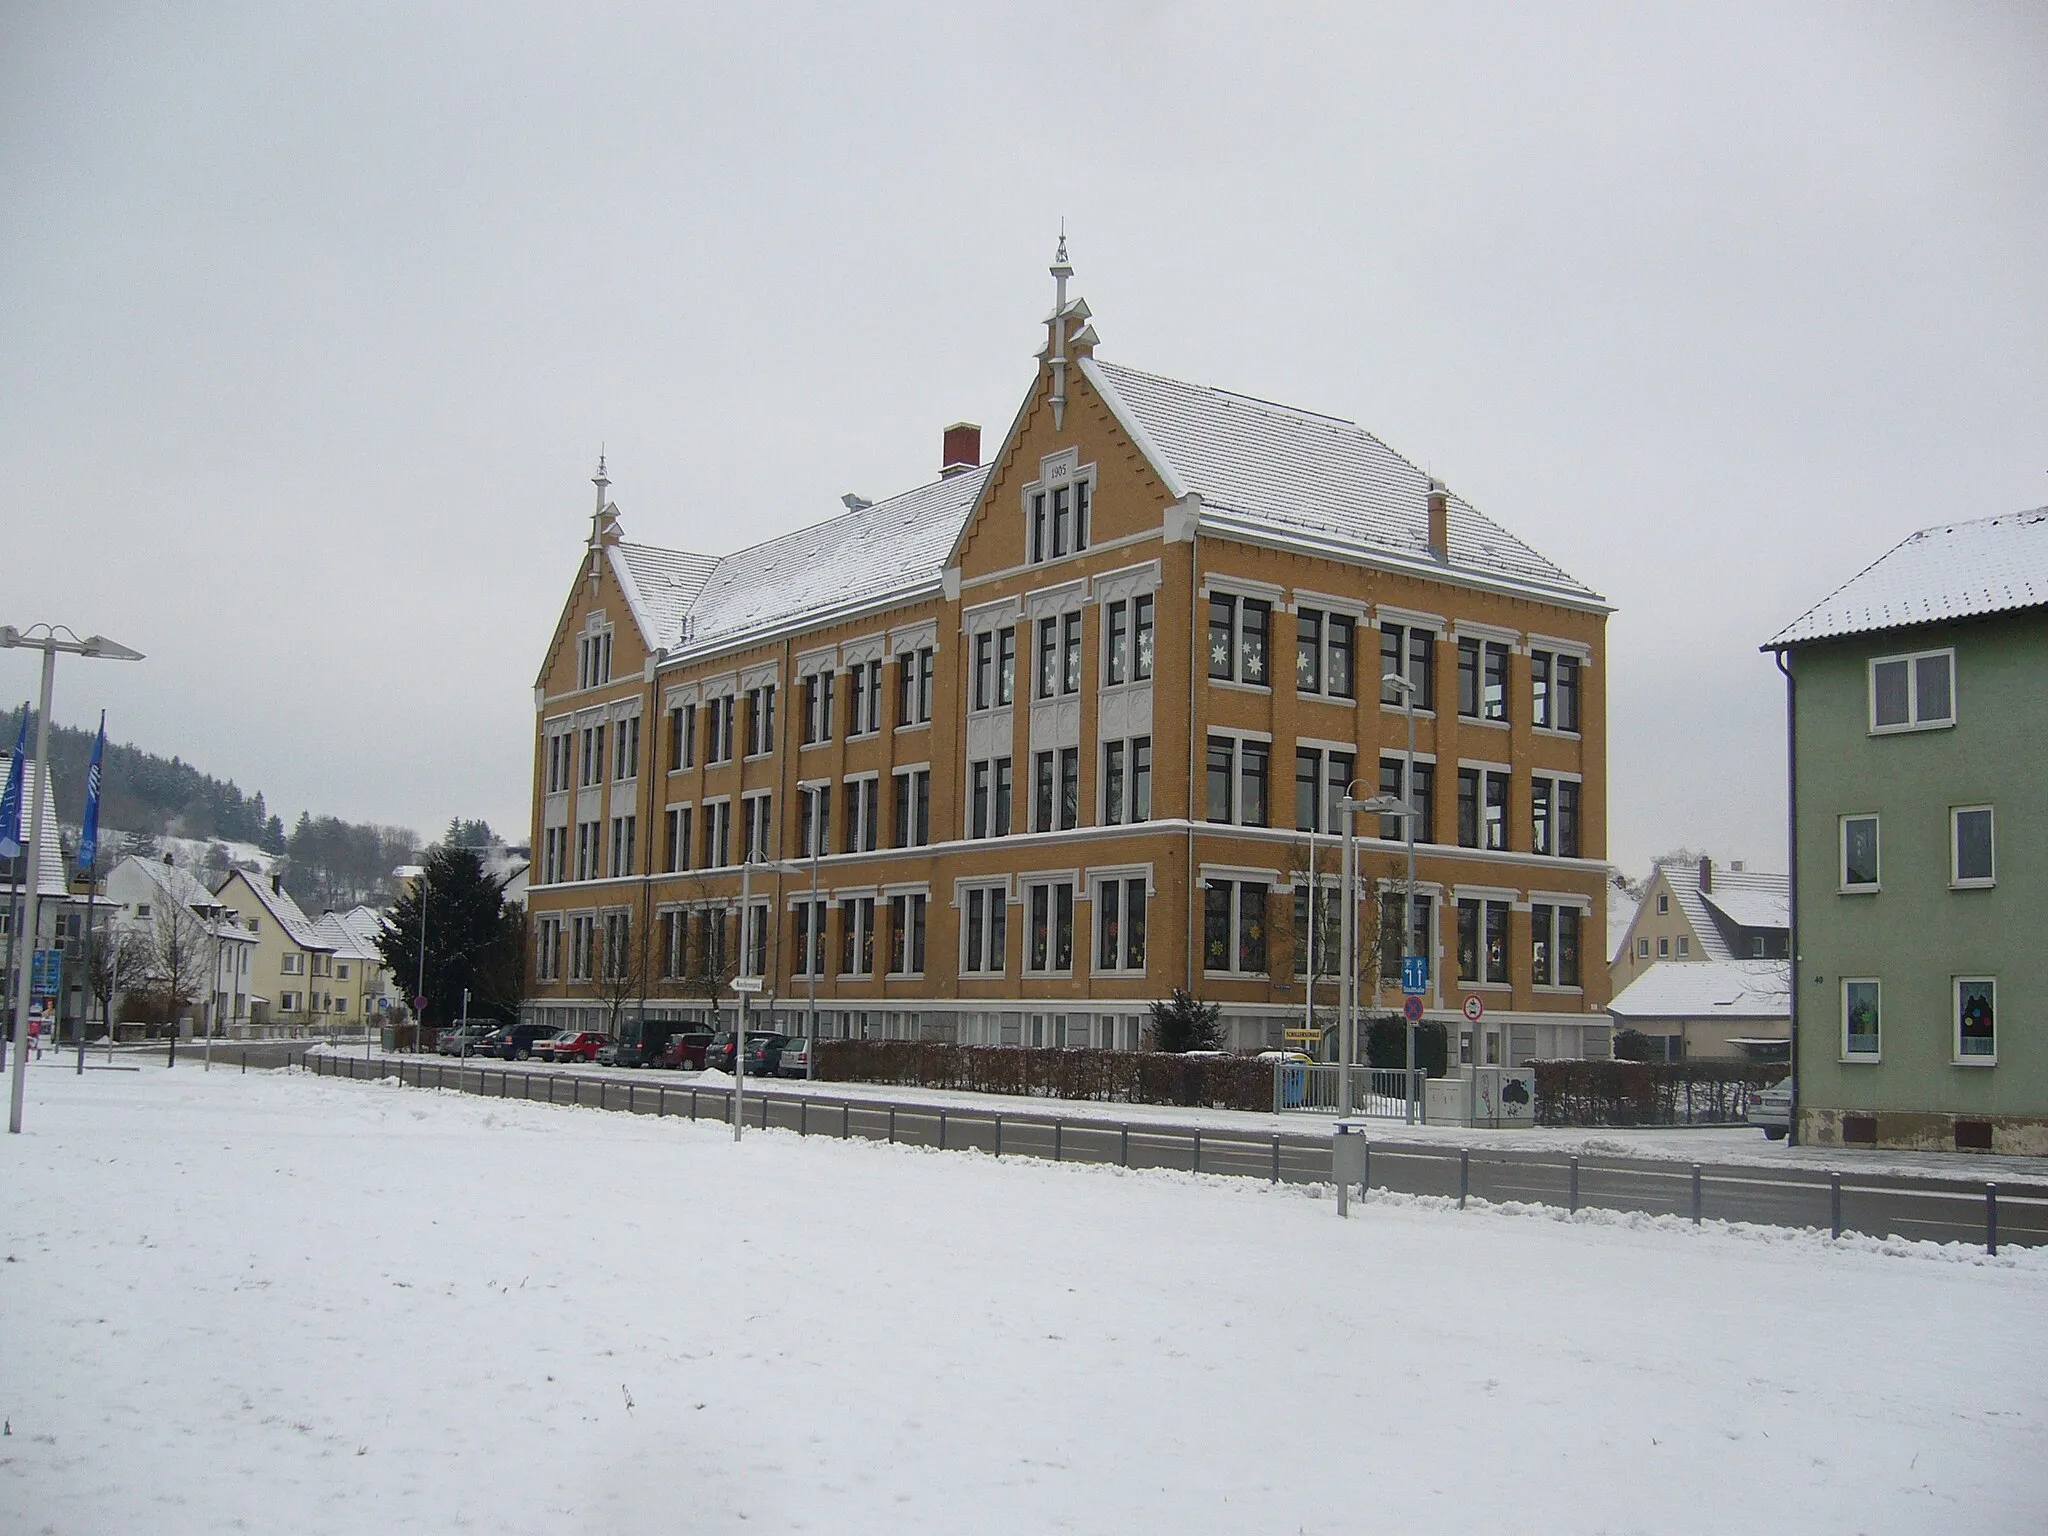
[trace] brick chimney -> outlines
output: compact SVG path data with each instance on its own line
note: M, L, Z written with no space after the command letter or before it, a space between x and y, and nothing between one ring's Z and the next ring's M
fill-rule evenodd
M1712 862L1710 856L1702 856L1699 863L1698 889L1703 893L1712 893Z
M949 478L980 466L980 428L977 423L957 422L944 429L942 451L942 476Z
M1433 477L1429 480L1427 498L1428 520L1428 549L1431 556L1440 561L1448 561L1448 491L1443 482Z

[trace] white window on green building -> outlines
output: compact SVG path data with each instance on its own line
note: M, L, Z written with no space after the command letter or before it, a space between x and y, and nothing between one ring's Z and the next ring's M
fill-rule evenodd
M1951 887L1961 889L1990 887L1995 884L1995 865L1993 811L1989 806L1951 808Z
M1869 707L1870 729L1873 734L1947 727L1955 725L1954 673L1955 653L1951 648L1939 651L1872 659L1869 669Z
M1845 1060L1876 1061L1881 1050L1881 987L1878 979L1845 979L1842 984L1843 1030L1843 1055Z
M1880 876L1879 845L1879 818L1874 815L1849 815L1840 818L1840 852L1839 889L1843 892L1873 892L1879 889Z
M1954 983L1956 1060L1960 1063L1992 1065L1996 1063L1996 982L1994 978L1958 977Z

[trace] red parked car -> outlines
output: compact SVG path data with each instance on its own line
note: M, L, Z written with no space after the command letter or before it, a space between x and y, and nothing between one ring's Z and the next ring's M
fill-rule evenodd
M658 1063L662 1067L686 1070L702 1070L706 1064L706 1051L714 1038L708 1031L680 1032L672 1037L659 1056Z
M577 1061L588 1063L594 1062L599 1050L610 1041L602 1032L588 1031L562 1031L535 1052L558 1063Z

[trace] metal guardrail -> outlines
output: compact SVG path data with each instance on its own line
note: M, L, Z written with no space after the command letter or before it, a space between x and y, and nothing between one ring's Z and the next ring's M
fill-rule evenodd
M1569 1213L1597 1209L1825 1230L1834 1234L2004 1246L2048 1246L2048 1184L1878 1175L1408 1144L1367 1140L1360 1190L1559 1207ZM748 1124L760 1128L1011 1156L1262 1178L1274 1183L1329 1184L1332 1180L1332 1137L1318 1133L1273 1133L1061 1116L1008 1109L809 1096L779 1088L746 1096ZM639 1078L447 1059L309 1054L302 1064L318 1075L367 1080L394 1078L410 1086L730 1124L733 1090Z

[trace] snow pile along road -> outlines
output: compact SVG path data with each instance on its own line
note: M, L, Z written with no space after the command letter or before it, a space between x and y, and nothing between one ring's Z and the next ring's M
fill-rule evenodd
M1374 1199L1339 1223L1327 1199L1243 1181L987 1158L750 1131L739 1148L719 1126L270 1074L204 1073L190 1064L132 1074L31 1068L27 1135L0 1142L0 1530L34 1532L362 1531L1325 1532L1364 1530L1719 1531L1759 1521L1813 1530L2028 1530L2047 1506L2048 1256L1853 1244L1640 1219L1564 1221Z

